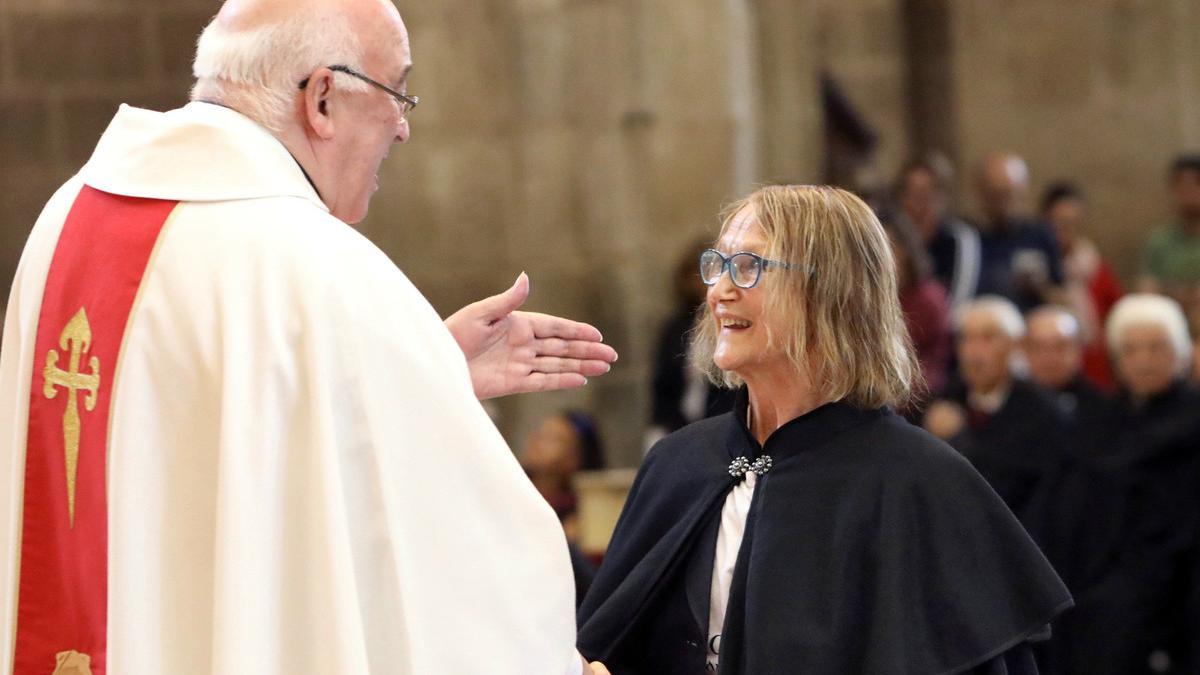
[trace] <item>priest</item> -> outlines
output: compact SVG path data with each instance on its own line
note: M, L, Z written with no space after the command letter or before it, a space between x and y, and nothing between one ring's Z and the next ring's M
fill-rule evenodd
M407 29L387 0L229 0L199 40L193 103L165 114L121 107L86 165L51 198L32 230L13 285L0 360L0 548L0 673L578 673L588 669L574 650L573 586L565 541L553 513L529 483L477 399L509 393L577 386L606 371L616 356L590 325L516 311L530 290L524 275L508 292L469 306L445 322L384 253L347 225L364 218L384 154L410 137L407 119L418 99L405 91L411 62Z

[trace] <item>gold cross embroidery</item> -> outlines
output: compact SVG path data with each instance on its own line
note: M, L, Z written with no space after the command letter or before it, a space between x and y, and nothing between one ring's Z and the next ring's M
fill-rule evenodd
M80 373L79 367L83 352L89 351L92 337L85 310L81 308L67 324L60 335L59 344L64 351L69 350L69 365L66 371L56 367L60 357L58 352L52 349L47 354L44 370L44 396L49 399L55 398L58 392L57 387L67 388L68 398L63 420L63 427L70 527L73 528L75 509L75 492L81 422L78 410L77 391L85 391L87 395L84 400L85 409L90 412L95 408L100 380L100 363L98 357L92 356L89 361L91 374Z
M72 651L59 652L56 656L56 668L51 675L91 675L90 662L90 656L72 650Z

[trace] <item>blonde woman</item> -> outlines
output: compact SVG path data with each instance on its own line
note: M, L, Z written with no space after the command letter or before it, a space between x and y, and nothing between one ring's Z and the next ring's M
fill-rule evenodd
M890 412L909 397L919 373L897 300L896 272L888 239L870 208L852 194L830 187L765 187L730 207L715 247L701 255L701 279L709 286L706 309L697 326L696 350L714 381L739 390L734 412L687 426L655 445L640 471L599 574L581 609L580 650L587 658L603 660L615 675L719 673L765 675L881 673L1037 673L1029 643L1045 636L1047 623L1071 603L1068 592L1020 525L972 467L952 449Z

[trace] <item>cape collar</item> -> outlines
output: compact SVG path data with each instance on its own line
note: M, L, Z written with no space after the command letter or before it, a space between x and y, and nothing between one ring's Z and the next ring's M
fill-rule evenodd
M843 400L825 404L784 424L769 436L764 444L760 445L746 424L746 414L749 404L749 397L746 388L741 388L736 396L727 446L731 460L740 457L757 458L763 455L771 456L775 462L808 449L815 449L847 430L889 414L887 408L867 409L858 408Z
M204 102L192 102L182 108L163 113L122 105L100 140L92 156L80 173L84 183L105 192L134 197L199 202L281 197L294 197L306 200L323 210L328 210L298 164L281 142L266 129L232 109Z

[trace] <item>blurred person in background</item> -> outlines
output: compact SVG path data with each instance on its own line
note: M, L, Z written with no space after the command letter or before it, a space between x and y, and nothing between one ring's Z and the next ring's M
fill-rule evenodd
M1011 300L1022 313L1042 304L1063 301L1064 276L1057 244L1054 237L1045 224L1022 215L1029 191L1029 171L1023 159L1013 154L996 152L987 156L979 169L976 185L978 192L981 216L976 222L981 244L981 266L976 295L998 295Z
M1044 549L1047 539L1047 520L1051 514L1052 485L1060 478L1066 458L1068 420L1047 392L1014 374L1020 359L1019 347L1025 335L1025 323L1013 302L997 296L985 296L967 303L956 316L957 352L961 382L950 387L944 397L929 406L924 419L925 429L950 443L977 468Z
M946 180L942 172L931 162L920 160L909 163L901 172L897 186L898 218L907 222L918 235L929 256L932 275L945 288L951 305L957 306L975 295L979 277L980 253L979 235L976 229L949 213Z
M603 448L594 419L586 413L576 410L569 410L546 418L531 435L518 454L518 459L538 491L554 509L563 525L570 541L576 541L578 532L577 517L577 497L571 481L577 472L601 470L605 467Z
M1105 328L1121 389L1104 413L1080 426L1081 442L1089 460L1117 480L1127 507L1127 517L1108 523L1122 545L1112 561L1113 569L1091 599L1078 632L1091 637L1086 649L1077 651L1075 673L1145 673L1153 661L1157 672L1200 673L1196 657L1198 609L1194 590L1200 514L1197 501L1200 479L1200 394L1184 380L1192 362L1192 349L1183 312L1174 300L1154 294L1131 294L1117 302Z
M1190 154L1177 157L1170 166L1168 178L1174 214L1173 220L1154 229L1143 249L1141 276L1138 285L1140 290L1153 293L1161 293L1173 298L1183 306L1192 334L1200 334L1200 154Z
M645 450L667 434L703 418L724 413L732 409L733 393L714 386L699 368L695 367L689 357L689 333L695 324L698 311L702 308L706 288L700 280L697 264L700 254L707 246L707 241L701 240L690 245L676 264L674 278L674 308L660 334L654 367L652 423L646 434Z
M948 300L945 289L931 276L929 257L917 234L907 223L883 211L880 215L880 220L889 238L896 264L899 298L907 329L912 340L927 390L931 392L939 392L946 386L951 354L951 342ZM919 419L925 396L918 396L901 412L911 420Z
M1112 376L1108 352L1104 341L1103 326L1112 307L1124 293L1121 283L1094 243L1082 235L1089 226L1088 204L1081 190L1070 182L1057 182L1046 188L1041 201L1041 214L1053 231L1062 258L1067 298L1080 324L1081 336L1085 343L1083 355L1083 371L1092 382L1105 389L1112 389Z
M1062 307L1046 305L1031 311L1026 318L1027 331L1021 346L1028 366L1030 379L1055 395L1061 409L1072 418L1091 418L1107 404L1107 397L1084 376L1084 347L1083 332L1079 321L1073 313Z
M595 421L589 414L578 410L569 410L546 418L533 433L518 454L518 459L536 488L552 507L562 523L567 539L576 588L576 607L580 604L595 576L596 568L578 546L579 529L577 496L573 484L573 478L579 471L595 471L605 468L603 448Z
M701 258L701 276L710 289L697 333L697 356L715 382L738 390L734 412L691 424L658 442L640 469L600 571L580 611L580 651L605 662L616 675L674 675L719 672L723 675L942 673L1033 675L1031 643L1043 638L1049 621L1071 603L1068 593L1024 530L983 478L954 450L890 411L907 398L920 375L901 314L890 242L868 205L847 191L824 186L770 186L730 206L717 242Z

